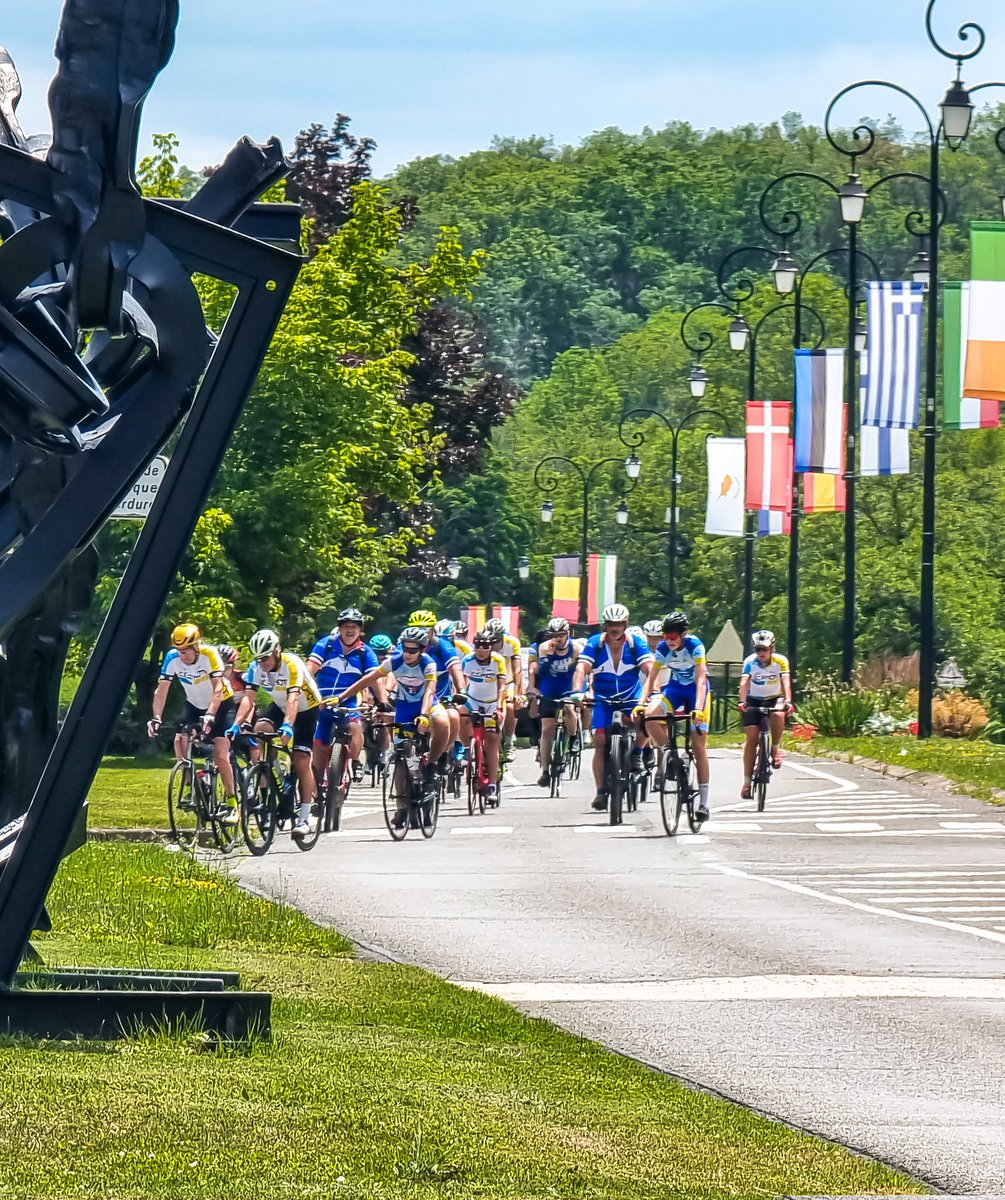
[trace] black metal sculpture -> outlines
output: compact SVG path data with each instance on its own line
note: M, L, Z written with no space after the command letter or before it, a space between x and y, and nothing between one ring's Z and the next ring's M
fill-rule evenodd
M146 94L172 54L179 0L65 0L57 44L58 71L50 89L53 140L26 137L16 120L21 88L11 57L0 47L0 642L7 656L0 664L0 990L12 988L32 931L44 917L44 900L73 833L111 726L127 695L134 667L148 641L300 268L298 256L240 233L240 224L258 197L288 169L277 140L260 147L244 139L190 203L171 206L141 198L134 175L139 119ZM69 713L57 728L59 683L70 639L91 601L97 566L93 538L152 458L181 429L171 466L116 595ZM233 309L219 338L208 332L192 275L197 272L223 280L237 289ZM268 222L277 241L297 242L298 211L285 205ZM18 993L0 994L0 1025L18 1026ZM36 1017L43 1003L31 992Z

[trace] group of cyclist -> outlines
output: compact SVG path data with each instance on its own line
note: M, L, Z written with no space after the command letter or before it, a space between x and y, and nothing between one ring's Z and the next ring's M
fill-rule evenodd
M340 611L335 627L316 642L306 659L285 648L273 629L259 629L249 641L250 665L241 673L235 647L207 643L194 623L175 627L154 695L148 733L159 734L172 680L182 684L185 700L174 745L179 761L187 755L189 730L197 729L210 741L227 797L224 821L237 823L239 806L230 755L232 739L252 735L254 756L262 753L255 734L275 735L290 752L299 785L300 805L292 835L310 832L316 778L323 776L336 734L345 740L355 780L363 778L364 731L358 696L368 692L378 747L387 745L391 725L410 727L429 736L424 785L428 796L435 791L452 755L463 760L476 713L484 720L488 805L497 803L504 744L512 756L518 712L529 704L540 721L540 787L550 785L549 763L558 721L575 737L584 704L592 708L594 810L606 810L605 761L607 738L617 712L634 731L631 770L657 769L656 752L668 742L667 714L688 712L700 793L697 819L707 821L710 813L710 776L707 745L712 699L705 648L682 611L632 627L628 608L615 602L602 612L602 630L585 639L575 639L567 619L553 618L528 648L526 681L521 645L494 617L468 641L468 627L423 609L412 612L397 642L381 633L364 640L364 616L355 606ZM792 703L788 661L776 651L774 634L763 629L753 636L753 653L744 661L739 698L747 733L742 796L748 799L762 709L771 709L773 765L780 766L785 716ZM259 691L268 696L268 706L258 708Z

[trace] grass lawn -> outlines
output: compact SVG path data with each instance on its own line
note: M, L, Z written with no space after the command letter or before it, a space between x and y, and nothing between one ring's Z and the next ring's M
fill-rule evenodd
M834 750L866 757L898 765L911 770L933 772L944 776L958 785L960 790L981 799L1002 803L1001 799L994 797L991 788L1005 789L1005 746L988 742L935 737L924 741L904 736L865 737L842 739L816 736L811 743L788 742L790 747L812 755L819 750Z
M89 795L89 825L93 828L146 828L165 829L169 827L166 796L168 778L173 759L163 757L151 760L138 760L131 758L105 757Z
M37 940L48 963L238 968L248 984L275 992L274 1042L208 1052L193 1035L154 1036L110 1044L0 1044L4 1120L0 1125L0 1197L328 1198L537 1197L595 1198L756 1197L797 1193L883 1193L924 1191L902 1175L708 1097L539 1021L525 1018L503 1002L451 986L415 968L353 961L340 935L313 925L297 912L244 894L228 880L157 846L94 844L67 860L50 900L56 931Z

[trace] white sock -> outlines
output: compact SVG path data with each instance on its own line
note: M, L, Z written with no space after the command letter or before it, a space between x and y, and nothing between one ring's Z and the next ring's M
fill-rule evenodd
M710 784L700 784L700 806L707 809L709 806L709 802Z
M311 805L308 803L302 803L300 807L300 820L303 822L309 822L311 814Z

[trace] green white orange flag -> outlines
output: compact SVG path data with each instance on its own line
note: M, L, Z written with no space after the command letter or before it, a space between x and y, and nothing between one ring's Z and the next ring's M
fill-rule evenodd
M944 286L943 426L949 430L959 430L983 428L995 428L1001 425L999 401L963 396L966 357L964 348L968 345L970 284L949 282Z
M969 296L968 331L963 396L978 399L1005 401L1005 224L998 222L974 222L971 235L972 257Z
M590 554L588 564L587 619L590 624L599 624L602 612L609 605L616 601L617 589L617 555Z
M551 617L563 617L572 622L578 621L579 613L580 583L580 555L563 555L554 557L553 605Z

